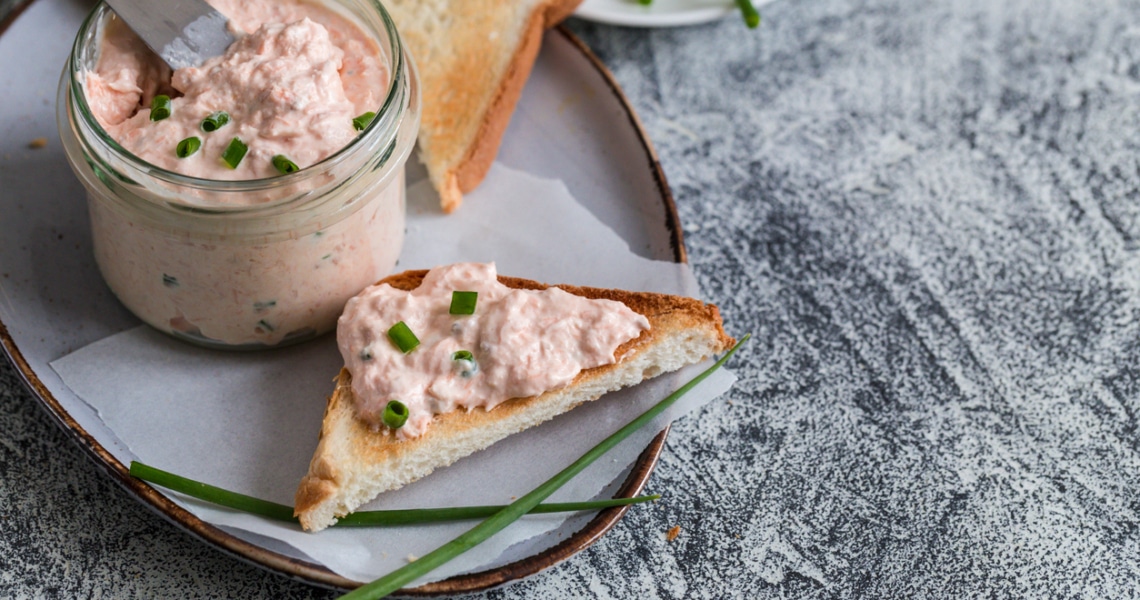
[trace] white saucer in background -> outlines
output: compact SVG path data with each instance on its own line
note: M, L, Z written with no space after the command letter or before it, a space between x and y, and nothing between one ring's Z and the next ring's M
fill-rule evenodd
M607 24L637 27L668 27L698 24L719 19L738 10L733 0L655 0L648 6L640 4L637 0L585 0L573 15L580 18ZM772 0L754 0L754 4L758 8Z

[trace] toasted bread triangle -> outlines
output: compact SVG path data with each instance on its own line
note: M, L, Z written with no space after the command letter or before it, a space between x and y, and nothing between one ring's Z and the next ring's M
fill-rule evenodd
M460 206L463 194L472 190L484 179L497 153L502 137L539 52L543 32L571 14L582 0L524 0L505 2L498 0L386 0L385 5L418 69L423 103L419 141L420 156L441 199L441 208L448 214Z
M569 386L537 396L509 400L490 410L455 411L437 416L424 436L402 441L382 430L374 430L355 415L350 373L342 368L327 404L317 449L295 496L295 512L305 530L318 531L333 524L338 516L345 516L383 492L401 487L515 433L539 424L604 394L699 361L730 348L735 341L724 332L717 307L693 299L669 295L558 285L562 290L585 297L620 301L649 319L650 329L616 349L617 363L581 371ZM410 290L417 288L427 271L409 271L382 280L397 289ZM516 289L546 289L546 285L529 280L499 276L499 282Z

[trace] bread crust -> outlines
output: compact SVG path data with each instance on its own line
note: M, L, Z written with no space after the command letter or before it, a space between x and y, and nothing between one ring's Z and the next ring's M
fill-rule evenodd
M503 136L540 49L543 32L571 14L582 0L536 0L526 16L512 25L519 33L512 48L503 48L503 53L488 52L487 48L495 43L484 37L474 38L468 21L479 22L490 28L489 21L462 18L473 13L491 14L485 11L513 12L519 4L468 0L437 0L430 6L425 3L406 6L389 5L389 9L420 68L424 103L420 137L420 152L441 200L441 208L449 214L459 207L464 193L471 191L482 182L494 161ZM441 36L464 34L465 46L455 51L467 55L463 59L430 57L425 46L437 43ZM451 26L423 25L422 11L445 9L456 17ZM504 53L509 56L497 81L488 86L479 79L493 62L496 70ZM479 31L480 35L495 33L497 39L516 39L501 32ZM477 53L471 45L480 45Z
M647 317L652 327L616 349L617 363L584 370L565 388L532 397L511 399L490 410L454 411L437 416L424 436L401 441L382 427L375 429L356 416L350 374L342 368L325 411L317 450L295 495L295 513L306 530L320 530L383 491L399 487L511 434L549 419L585 401L657 374L649 371L659 366L656 362L623 374L624 380L615 387L614 374L650 354L648 350L675 343L673 336L697 336L698 351L689 350L686 363L727 350L736 342L724 332L717 307L691 298L558 284L561 289L583 297L616 300ZM419 286L428 271L408 271L381 280L398 289L409 291ZM551 287L536 281L500 276L499 281L510 288L536 290ZM366 484L391 476L393 480L370 487ZM658 372L673 370L684 364L670 364ZM470 448L472 438L479 448ZM402 469L408 473L392 474Z
M441 207L447 214L458 208L462 200L462 195L473 190L482 182L492 165L506 129L540 50L543 32L568 17L582 0L562 0L542 5L533 12L525 29L520 46L512 58L505 77L499 87L475 138L467 154L455 170L455 179L460 195L450 194L445 199L441 191Z

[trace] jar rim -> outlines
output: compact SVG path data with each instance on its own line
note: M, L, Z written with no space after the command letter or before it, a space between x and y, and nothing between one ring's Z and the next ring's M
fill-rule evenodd
M399 118L393 123L387 116L399 106L400 90L399 83L408 67L402 43L394 23L384 6L377 0L362 0L365 4L370 5L380 17L389 41L387 55L390 74L384 99L371 122L352 141L319 162L295 172L272 177L242 180L220 180L190 176L166 169L147 161L126 149L105 130L90 108L81 78L75 76L82 61L83 41L97 24L113 11L104 1L100 0L84 20L75 38L68 62L70 95L83 119L100 140L121 159L161 181L178 186L215 192L250 192L271 190L291 186L321 174L343 162L359 146L371 142L381 131L398 128ZM183 208L206 213L228 213L257 212L289 203L293 198L287 197L259 204L209 205L179 205Z

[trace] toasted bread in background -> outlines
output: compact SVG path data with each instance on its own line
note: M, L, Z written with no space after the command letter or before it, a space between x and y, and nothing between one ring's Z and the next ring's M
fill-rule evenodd
M421 161L426 165L431 180L440 195L442 209L449 213L459 207L463 194L472 190L483 180L497 153L500 142L539 51L543 31L569 16L582 0L385 0L385 4L418 68L423 100L421 129L418 137Z
M582 287L557 286L576 295L620 301L648 318L651 328L615 350L616 363L581 371L569 386L532 397L511 399L490 410L454 411L437 416L423 436L401 441L382 427L376 431L355 416L350 373L342 368L324 414L318 447L295 496L295 512L305 530L318 531L333 524L337 517L347 515L383 492L400 487L515 433L539 424L603 394L682 367L731 348L734 340L724 333L718 308L693 299L668 295ZM383 282L405 291L417 288L427 271L411 271L388 277ZM529 280L499 276L501 283L516 289L546 289L546 285Z

